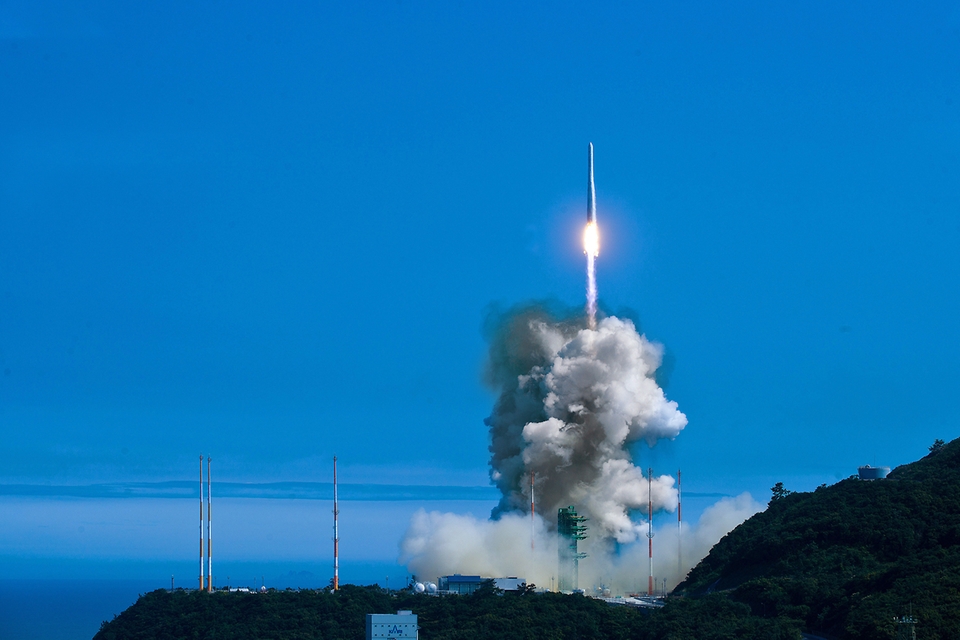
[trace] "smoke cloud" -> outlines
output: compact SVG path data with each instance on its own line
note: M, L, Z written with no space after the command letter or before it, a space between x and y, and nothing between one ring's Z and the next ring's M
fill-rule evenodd
M413 573L430 578L454 572L494 576L522 575L544 587L557 572L556 512L571 504L588 519L589 537L580 546L591 558L580 565L581 584L617 581L624 590L632 589L644 564L631 557L647 546L630 544L647 535L646 510L650 499L655 510L676 511L678 498L674 479L666 474L649 479L635 462L631 447L641 441L652 447L660 440L676 438L688 423L676 402L667 399L655 376L663 358L663 347L641 335L631 321L609 316L585 328L583 317L564 319L537 305L505 313L493 319L486 378L500 394L486 423L490 431L490 478L502 495L488 522L453 514L417 512L401 544L401 559ZM728 530L759 509L742 496L731 503L722 501L704 513L701 526L684 533L684 553L694 563ZM530 492L531 474L535 479L536 512L547 518L534 517L531 535ZM676 584L680 570L674 559L672 571L656 572Z
M635 540L643 528L631 520L629 511L647 507L648 483L641 468L633 464L629 445L644 439L651 446L663 438L675 438L688 422L675 403L667 399L653 377L662 360L663 348L640 335L631 321L610 317L602 319L594 330L554 320L535 307L507 316L492 339L489 376L501 389L492 414L485 422L490 427L491 479L503 495L492 517L530 509L530 474L535 473L537 502L544 513L555 513L558 508L573 505L591 520L592 535L625 543ZM652 497L656 509L675 509L677 497L673 478L660 475L652 483Z

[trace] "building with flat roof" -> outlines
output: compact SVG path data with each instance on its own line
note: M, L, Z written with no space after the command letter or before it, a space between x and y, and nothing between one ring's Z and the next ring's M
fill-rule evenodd
M447 576L440 576L438 583L438 587L441 592L455 593L461 595L465 595L470 594L478 590L484 578L478 575L468 575L454 574Z
M478 590L483 582L487 580L493 580L496 587L504 591L518 591L526 585L525 579L515 576L499 578L489 578L476 575L468 575L455 574L446 576L441 576L438 581L439 592L467 595L473 593Z
M418 632L417 615L407 610L402 610L394 614L366 614L366 640L418 640Z

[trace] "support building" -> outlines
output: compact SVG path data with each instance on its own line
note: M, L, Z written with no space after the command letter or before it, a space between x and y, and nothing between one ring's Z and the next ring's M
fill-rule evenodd
M418 640L418 632L417 615L408 610L402 610L394 614L366 614L366 640Z

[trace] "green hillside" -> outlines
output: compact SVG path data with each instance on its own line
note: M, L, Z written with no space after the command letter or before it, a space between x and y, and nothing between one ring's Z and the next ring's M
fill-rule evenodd
M799 640L799 633L787 619L769 620L750 615L749 608L719 595L679 601L653 614L623 606L613 606L584 596L549 593L497 594L491 586L473 595L436 597L410 593L388 594L378 587L346 586L337 593L326 591L281 591L264 594L216 593L159 590L142 596L137 602L109 623L104 623L94 640L157 640L204 639L231 640L304 640L339 639L362 640L366 613L392 613L399 609L409 609L418 615L421 640L567 640L602 638L612 640L726 640L730 638L763 638Z
M660 611L646 612L579 596L545 593L499 594L489 585L473 596L433 597L406 592L389 594L377 587L346 586L340 591L287 591L259 594L156 591L146 595L99 631L94 640L209 638L222 640L257 638L281 640L363 638L365 614L409 609L418 615L422 640L495 639L723 640L734 638L800 639L800 630L819 636L859 640L896 638L895 617L912 613L918 619L917 638L960 638L960 440L938 447L924 459L895 469L885 481L847 480L806 493L778 492L768 507L723 538L677 589L676 594Z
M753 517L722 539L676 590L690 596L723 591L730 599L749 605L756 616L787 616L812 633L865 640L896 637L895 617L911 613L918 618L917 638L960 638L960 440L938 447L920 461L896 468L887 479L875 481L845 480L809 493L792 493L772 500L767 510Z

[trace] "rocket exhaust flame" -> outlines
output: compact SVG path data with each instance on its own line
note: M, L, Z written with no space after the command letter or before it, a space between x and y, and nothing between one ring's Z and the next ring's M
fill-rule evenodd
M583 238L585 254L589 257L594 258L598 257L599 253L599 235L596 223L588 223L585 228Z
M597 296L597 290L595 270L595 257L588 253L587 256L587 303L586 307L587 313L587 324L589 329L596 330Z

